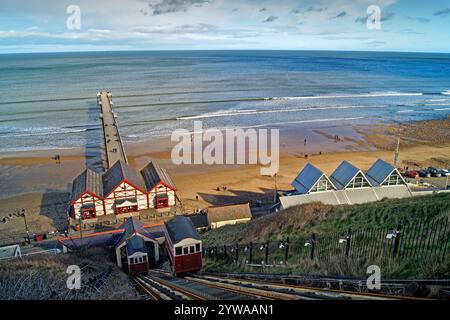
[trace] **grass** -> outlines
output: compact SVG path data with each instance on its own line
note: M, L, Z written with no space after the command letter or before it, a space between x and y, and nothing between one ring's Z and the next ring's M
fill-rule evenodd
M115 265L113 258L108 250L100 248L92 248L85 252L81 255L77 253L54 255L43 254L28 258L5 261L0 262L0 300L41 300L45 299L58 300L73 300L82 299L97 300L110 299L125 300L138 298L136 292L130 283L126 274ZM83 289L83 284L81 290L68 290L66 282L69 276L66 272L69 265L85 266L89 266L82 269L81 279L82 284L87 282L93 276L95 276L109 267L114 268L111 276L106 284L100 292L90 289Z
M366 204L333 206L315 203L294 207L256 219L246 224L231 225L209 231L203 235L204 246L254 242L262 242L268 240L280 240L288 237L301 237L308 236L312 233L325 234L339 232L344 232L349 228L356 230L369 227L378 228L384 228L395 227L400 220L417 221L428 221L445 214L450 217L450 193L443 193L434 195L395 200L385 200Z
M365 277L367 265L376 264L382 266L384 276L390 278L450 278L450 257L447 253L443 259L424 255L419 258L401 258L391 259L389 253L392 248L381 251L375 256L368 258L362 255L356 258L347 258L343 256L333 256L329 259L311 260L308 255L309 249L302 246L306 238L313 233L324 236L334 234L345 233L348 228L355 230L361 230L369 228L384 229L395 227L400 220L414 223L431 221L437 218L450 217L450 194L442 193L434 195L397 200L384 200L372 203L357 205L332 206L315 203L294 207L254 220L249 223L223 227L205 233L203 239L205 247L212 246L219 246L236 244L261 243L269 240L273 245L270 250L272 261L282 260L282 252L278 252L277 247L278 241L289 237L291 242L297 245L291 246L289 264L272 268L265 267L263 272L306 273ZM236 264L229 261L205 259L205 269L209 271L253 271L262 270L249 267L243 263ZM257 248L254 252L254 261L259 261L261 253ZM383 246L390 242L382 237L378 241ZM417 243L424 243L426 238L420 237ZM333 247L333 241L328 247ZM443 240L449 237L444 235Z

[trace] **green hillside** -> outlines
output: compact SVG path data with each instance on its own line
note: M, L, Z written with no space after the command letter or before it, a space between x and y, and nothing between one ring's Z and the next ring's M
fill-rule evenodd
M388 200L358 205L330 206L317 203L298 206L262 217L245 224L228 226L205 233L203 239L205 248L217 247L219 251L218 255L205 258L205 269L212 271L253 271L297 273L301 272L333 275L365 277L367 266L374 264L381 266L386 277L395 278L442 278L450 276L449 233L448 222L450 215L450 193L442 193L434 195L397 200ZM252 263L260 264L264 257L264 252L259 246L269 240L269 258L267 263L273 267L251 267L247 266L248 254L241 246L238 260L230 253L231 247L237 244L246 245L252 242L254 246ZM394 254L394 239L387 239L386 235L389 228L395 228L399 221L403 222L402 233L399 239L398 251ZM290 242L289 263L280 265L284 252L278 248L280 242L288 237ZM344 235L350 227L352 231L351 250L348 256L345 252L346 245L337 243L340 235ZM317 236L316 250L314 258L310 258L310 247L303 246L305 242L313 233ZM223 250L224 245L229 246L225 255Z
M288 237L309 236L312 232L321 233L344 232L349 228L356 229L371 227L395 227L400 220L417 221L428 221L434 218L444 215L450 216L450 193L441 193L434 195L396 200L383 200L378 202L356 205L329 206L318 203L297 206L253 220L249 223L223 227L215 230L211 230L203 235L204 245L218 245L238 243L257 242L282 239Z

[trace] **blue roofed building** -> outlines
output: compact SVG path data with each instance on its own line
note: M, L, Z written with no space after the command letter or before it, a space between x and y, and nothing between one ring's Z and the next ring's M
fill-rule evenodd
M360 188L366 188L372 186L368 179L361 170L351 164L347 161L343 161L330 176L330 180L331 180L338 190Z
M378 159L367 172L365 175L364 172L347 161L343 161L328 178L323 172L309 163L302 170L291 184L295 188L295 192L288 192L279 198L281 208L285 209L290 207L308 203L318 202L330 205L337 205L346 204L348 205L366 203L381 200L385 198L391 199L395 199L411 197L412 194L400 173L394 166L380 159Z
M366 174L369 180L373 186L391 186L406 185L406 182L398 170L398 169L393 166L385 161L378 158L377 160L371 167Z
M320 170L314 166L312 164L308 163L291 184L295 189L298 194L307 194L315 192L330 191L336 190L335 186L325 174Z

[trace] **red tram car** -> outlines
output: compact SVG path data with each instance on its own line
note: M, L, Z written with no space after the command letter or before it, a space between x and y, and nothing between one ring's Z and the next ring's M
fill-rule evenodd
M201 238L189 218L180 216L166 223L166 229L165 231L166 235L164 244L170 261L172 272L175 275L181 275L190 272L195 272L201 270L202 266L202 243Z

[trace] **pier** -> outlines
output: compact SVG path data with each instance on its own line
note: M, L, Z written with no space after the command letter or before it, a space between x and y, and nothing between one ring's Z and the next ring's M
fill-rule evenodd
M116 116L112 109L113 104L112 100L112 96L110 92L102 91L97 94L97 101L101 111L100 116L102 121L106 158L106 163L104 167L106 171L113 166L118 160L128 163L121 138L116 120Z

